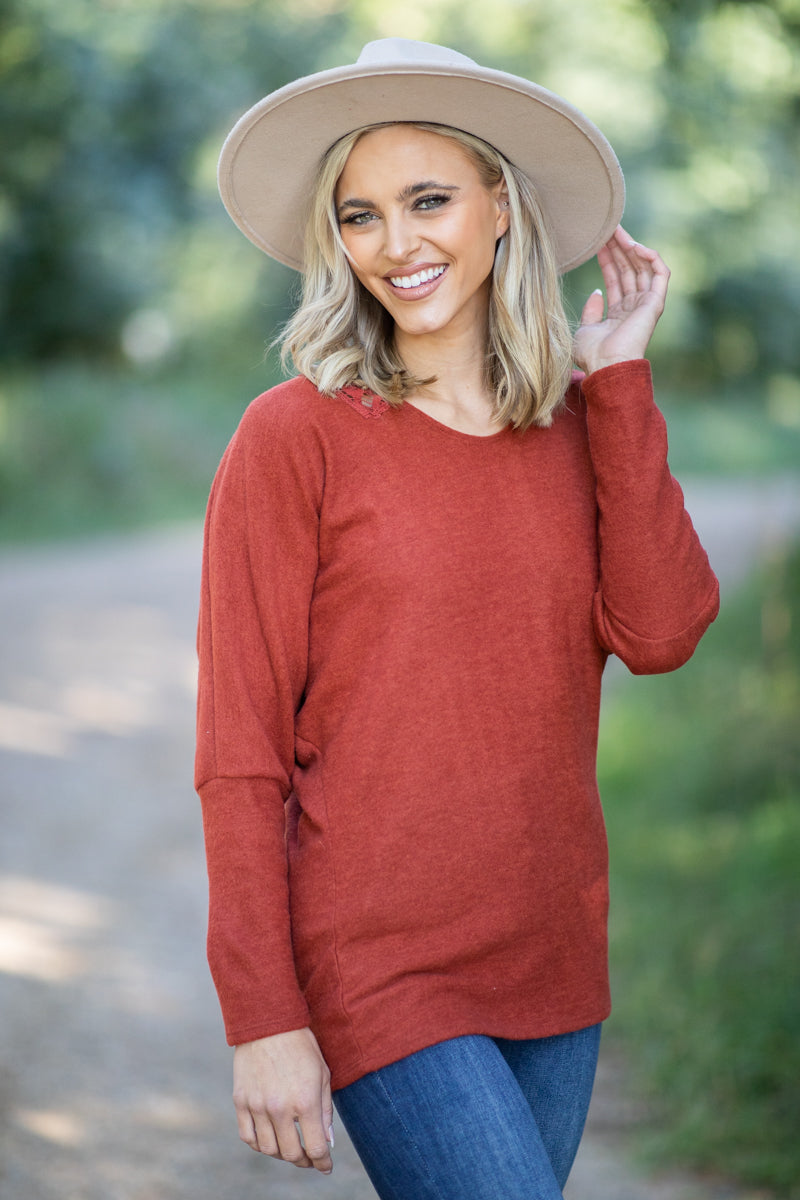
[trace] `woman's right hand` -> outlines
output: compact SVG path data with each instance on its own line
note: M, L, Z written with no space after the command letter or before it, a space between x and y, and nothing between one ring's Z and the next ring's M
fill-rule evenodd
M236 1046L234 1053L234 1098L240 1138L257 1151L290 1162L299 1167L313 1167L325 1174L332 1172L333 1110L329 1071L314 1035L308 1027L274 1035Z

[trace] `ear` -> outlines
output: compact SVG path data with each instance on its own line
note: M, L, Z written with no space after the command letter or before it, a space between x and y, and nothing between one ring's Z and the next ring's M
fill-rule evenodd
M506 233L509 227L510 219L510 212L508 191L505 182L499 185L496 194L497 211L496 236L498 239Z

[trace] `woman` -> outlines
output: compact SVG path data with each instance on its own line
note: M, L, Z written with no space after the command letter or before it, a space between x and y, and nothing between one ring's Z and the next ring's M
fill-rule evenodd
M303 79L264 100L240 120L223 148L219 185L233 219L259 247L306 272L304 297L284 340L301 374L251 404L220 466L208 508L201 617L197 783L203 804L210 882L209 957L232 1045L239 1135L257 1151L324 1172L331 1171L333 1099L381 1198L559 1197L581 1137L594 1074L600 1027L609 1010L606 955L607 861L595 763L601 673L611 652L637 673L671 670L687 660L717 610L717 586L667 467L664 423L653 402L645 350L664 303L669 274L660 257L619 228L623 181L609 144L584 116L542 89L438 47L392 39L367 46L357 64ZM606 287L588 299L573 340L560 305L558 274L596 254ZM297 226L309 208L305 249Z

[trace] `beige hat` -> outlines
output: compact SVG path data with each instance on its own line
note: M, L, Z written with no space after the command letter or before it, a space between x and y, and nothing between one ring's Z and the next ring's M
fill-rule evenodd
M475 135L494 146L532 180L551 225L562 273L590 259L610 237L619 222L624 204L624 181L618 161L608 141L585 116L561 98L534 83L498 70L483 68L456 51L426 43L390 38L366 44L356 64L332 69L300 79L268 95L240 118L223 145L218 172L220 195L233 220L252 242L276 260L302 271L305 216L319 162L329 146L353 129L372 123L421 121L453 126Z

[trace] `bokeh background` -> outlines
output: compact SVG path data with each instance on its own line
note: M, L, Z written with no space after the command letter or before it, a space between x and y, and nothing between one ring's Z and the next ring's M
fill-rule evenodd
M366 40L401 35L452 45L479 61L534 79L569 99L599 123L619 154L628 184L627 226L638 239L658 247L674 271L670 301L652 349L660 400L668 418L674 472L756 494L777 478L796 490L800 479L800 0L753 3L674 0L173 0L0 0L0 540L26 544L200 517L214 467L248 400L280 377L275 357L266 349L292 304L293 274L262 258L229 223L215 192L215 164L222 138L239 114L262 95L304 73L353 61ZM601 774L613 851L615 1012L608 1031L622 1049L651 1116L645 1147L650 1155L718 1171L786 1197L800 1195L798 999L800 995L800 683L800 558L789 540L777 538L761 554L689 666L672 678L613 683L604 717ZM600 279L591 263L568 278L567 297L573 313Z

